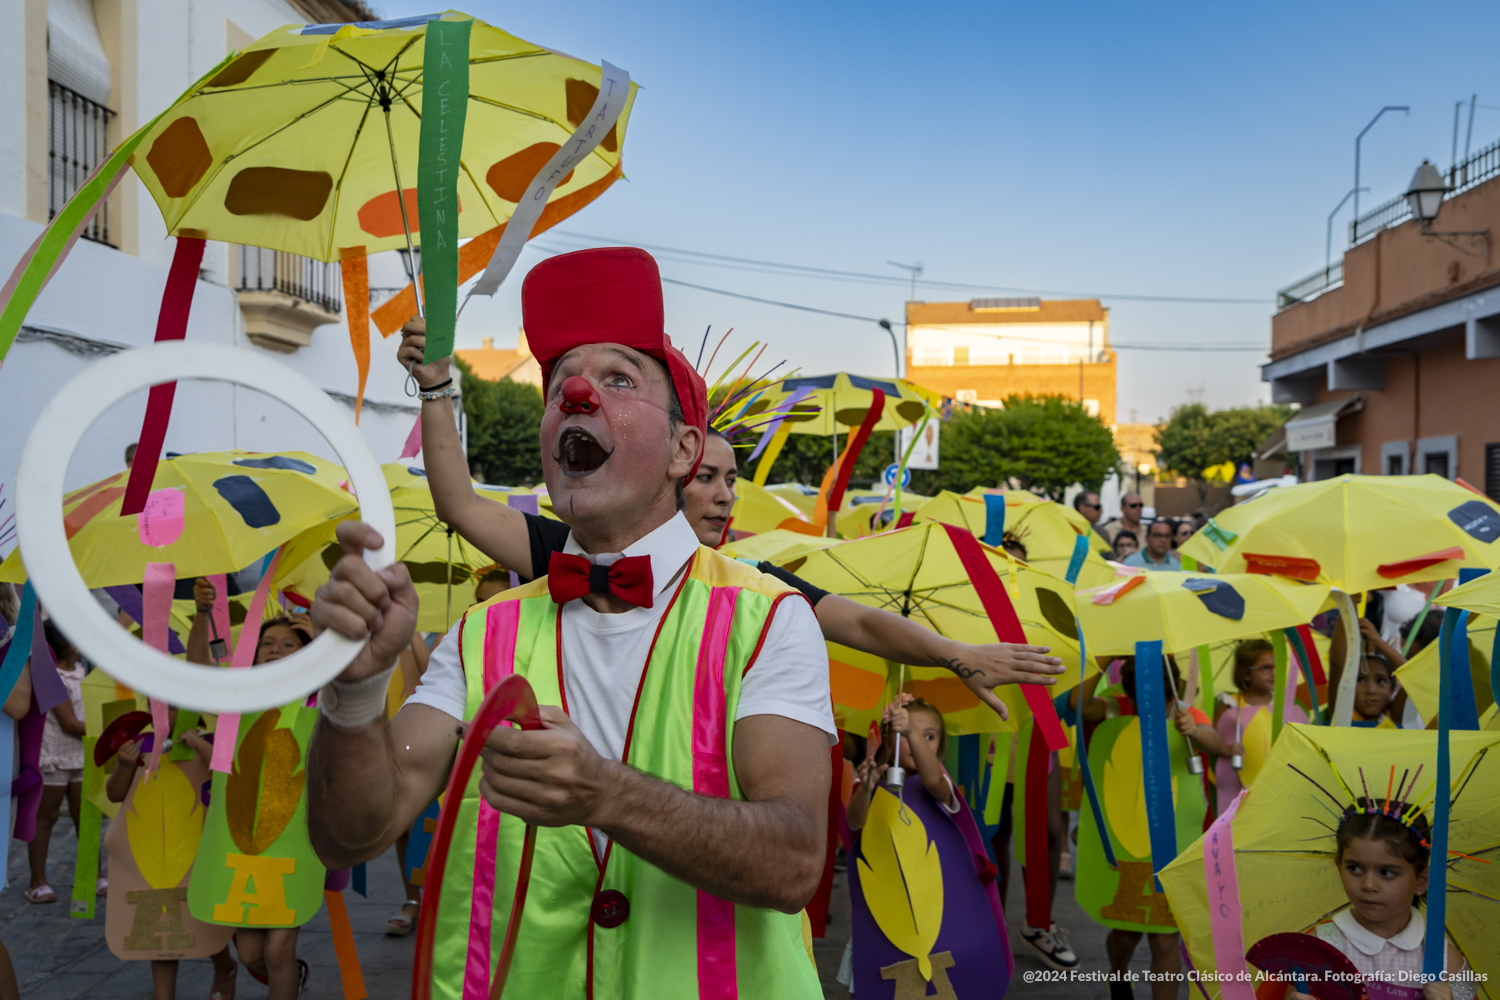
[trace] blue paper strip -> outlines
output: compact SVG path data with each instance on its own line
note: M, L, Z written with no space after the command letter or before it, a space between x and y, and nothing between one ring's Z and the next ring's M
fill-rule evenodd
M1497 627L1494 634L1494 641L1490 661L1490 682L1492 697L1495 704L1500 705L1500 627Z
M1452 729L1476 732L1479 728L1476 698L1471 674L1467 631L1470 612L1460 609L1455 617L1449 649L1450 656L1448 664L1453 680L1451 709L1452 715ZM1445 615L1445 626L1449 616Z
M1080 702L1076 716L1076 756L1080 763L1080 773L1106 859L1112 869L1119 868L1112 848L1110 835L1092 773L1085 736L1082 691L1080 686ZM1081 665L1088 662L1081 621L1075 618L1075 627L1078 633Z
M1080 535L1075 540L1074 547L1065 576L1066 582L1070 585L1076 585L1078 577L1084 564L1089 548L1089 542L1086 536Z
M1457 616L1445 613L1440 635L1440 672L1438 744L1435 783L1435 799L1430 836L1431 845L1427 899L1426 928L1440 930L1426 935L1423 956L1423 974L1438 982L1446 964L1446 892L1449 812L1451 789L1450 728L1453 703L1453 675L1450 656Z
M8 853L10 842L12 799L8 786L5 794L0 796L0 834L4 842L0 844L0 888L8 887ZM14 773L15 766L14 755L16 741L14 736L15 722L10 716L0 712L0 775L6 776L5 783L9 784L8 776Z
M1171 770L1167 742L1166 696L1163 679L1163 642L1136 642L1135 668L1135 692L1142 748L1143 779L1155 885L1158 892L1164 891L1155 874L1177 856L1174 811L1171 788Z
M999 547L1002 543L1005 526L1005 500L1003 495L999 494L987 493L984 497L986 512L986 525L983 539L984 543L993 547Z
M31 639L36 603L36 594L28 581L23 587L19 615L4 660L0 662L0 699L7 698L15 685L31 651ZM0 774L10 775L10 769L4 769Z
M352 869L351 876L351 884L353 891L362 896L368 898L367 887L367 870L366 863L361 862Z

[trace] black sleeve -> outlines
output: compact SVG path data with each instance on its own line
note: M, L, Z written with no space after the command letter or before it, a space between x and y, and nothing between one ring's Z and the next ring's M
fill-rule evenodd
M807 597L814 608L822 598L828 596L829 592L813 585L792 573L763 560L756 568L761 572L767 574L794 588Z
M538 515L526 514L522 515L526 518L531 556L530 579L534 580L546 574L552 552L562 552L570 534L571 528L565 523Z

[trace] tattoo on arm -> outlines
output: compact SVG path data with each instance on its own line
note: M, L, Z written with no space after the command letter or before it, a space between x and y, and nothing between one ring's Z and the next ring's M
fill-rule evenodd
M981 677L985 675L983 669L966 667L962 661L952 658L932 657L932 665L947 669L961 678Z

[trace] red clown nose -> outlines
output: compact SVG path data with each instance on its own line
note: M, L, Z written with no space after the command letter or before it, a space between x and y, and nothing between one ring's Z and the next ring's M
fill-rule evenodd
M561 387L563 400L560 407L561 411L566 414L583 413L590 413L600 408L600 400L592 384L584 377L575 375L566 378Z

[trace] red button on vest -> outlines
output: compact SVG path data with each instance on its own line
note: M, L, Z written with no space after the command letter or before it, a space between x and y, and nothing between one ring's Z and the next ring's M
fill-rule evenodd
M592 903L592 918L598 926L608 929L612 929L624 923L629 914L629 903L627 897L618 890L611 889L599 892Z

